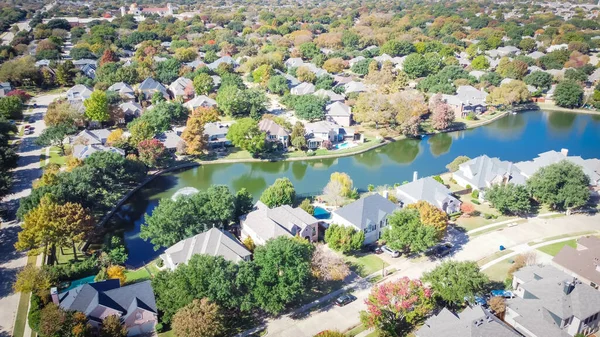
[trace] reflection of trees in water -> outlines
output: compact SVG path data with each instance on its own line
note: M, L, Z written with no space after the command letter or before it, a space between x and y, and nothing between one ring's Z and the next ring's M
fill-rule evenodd
M246 188L254 197L259 196L262 191L268 186L265 179L262 175L254 176L250 173L247 173L237 177L231 181L231 184L234 194L242 188Z
M337 158L329 158L325 159L315 160L310 160L306 161L309 165L315 169L327 169L333 165L337 162Z
M521 135L525 129L527 122L526 118L524 113L519 113L515 115L508 115L484 127L487 133L491 136L497 139L518 139Z
M278 161L274 162L270 162L252 163L251 166L252 171L256 170L256 171L273 174L283 173L289 169L290 162L286 161Z
M555 111L551 112L547 112L548 116L548 122L551 128L558 131L569 131L572 127L578 114L565 112Z
M592 121L596 122L600 122L600 115L596 114L595 114L591 116Z
M432 155L436 157L446 153L450 150L451 145L453 141L452 137L447 133L440 133L430 137L427 141L430 147L430 151Z
M306 173L307 167L308 169L308 165L306 162L302 161L296 161L292 162L291 167L292 173L295 179L299 181L303 179Z
M371 150L354 156L351 158L357 163L365 166L368 168L377 168L381 166L383 162L381 156L380 149ZM389 146L391 145L386 145Z
M402 164L408 164L414 161L417 156L420 152L420 140L412 139L404 139L385 146L381 148L381 153L387 156L391 160L397 163Z

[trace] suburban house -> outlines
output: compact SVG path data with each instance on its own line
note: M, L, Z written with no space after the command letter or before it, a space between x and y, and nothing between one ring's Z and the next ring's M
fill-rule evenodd
M89 145L74 145L72 154L74 157L82 160L90 156L94 153L99 152L107 152L105 151L116 153L124 157L126 152L121 149L113 147L108 147L103 145L97 144L93 144Z
M261 132L265 132L267 141L274 142L279 142L284 146L282 147L287 147L289 142L290 135L288 131L281 126L270 119L265 118L258 123L258 127Z
M468 85L462 85L457 88L457 93L453 95L442 94L443 100L451 106L457 118L462 118L472 112L478 114L485 112L487 109L486 99L488 95L485 91L479 90L472 86Z
M72 62L75 68L79 69L77 70L81 70L85 67L91 65L95 67L97 66L97 60L91 59L80 59L78 60L73 60Z
M316 149L322 146L324 141L329 141L333 144L334 143L343 141L346 139L354 139L355 135L354 130L349 128L345 128L335 123L328 121L320 121L316 122L305 124L305 128L307 140L307 147L310 149Z
M207 138L209 147L221 147L226 146L232 144L226 137L227 133L229 129L229 125L216 122L213 123L206 123L204 126L204 134Z
M568 156L568 149L563 149L559 152L554 150L541 153L531 161L527 161L516 163L515 165L527 179L534 175L540 168L566 160L581 167L584 172L590 179L590 184L593 186L600 186L600 159L584 159L579 156Z
M85 129L72 138L71 143L75 144L92 145L97 144L104 145L111 131L107 129L97 129L91 130Z
M66 93L68 102L69 101L83 101L86 99L90 98L91 94L92 94L92 90L84 85L78 84L79 85L75 85L69 89Z
M168 88L175 99L176 98L189 99L195 95L195 93L193 85L192 80L185 77L180 77L170 84Z
M226 231L221 230L217 228L211 228L210 230L180 241L165 250L165 252L159 256L164 262L164 266L171 270L175 270L178 265L187 263L194 254L204 254L212 256L221 256L225 259L236 263L243 260L249 261L252 254L232 235Z
M125 102L120 104L119 107L123 112L126 118L124 119L127 121L131 121L134 117L138 117L142 114L143 110L142 106L138 103L131 101L129 102Z
M162 94L165 99L169 99L170 97L164 85L150 77L148 77L139 85L138 89L143 95L144 99L150 100L154 94L154 93L159 92Z
M364 83L355 81L350 81L344 85L346 95L355 92L357 93L366 91L367 89Z
M279 70L275 70L275 72L279 75L283 76L286 79L288 87L289 88L299 85L301 83L298 79L291 75L283 72Z
M349 67L351 67L355 64L361 61L365 60L365 57L361 55L351 59L348 61Z
M592 236L578 238L576 248L566 245L564 246L552 260L553 265L564 272L573 276L594 288L598 290L600 283L600 238Z
M213 99L209 98L209 97L204 95L200 95L195 97L187 102L183 104L184 106L192 111L193 111L197 108L202 107L212 107L217 105L217 102Z
M288 58L284 63L284 64L286 68L292 68L297 67L295 68L302 66L304 63L302 59L303 58Z
M365 239L364 244L370 244L380 239L382 233L384 229L388 224L387 220L388 216L398 209L397 205L379 194L372 194L349 204L332 212L331 223L347 226L351 226L360 231L364 231L365 235Z
M289 205L285 205L274 208L270 208L258 200L253 211L245 215L240 218L241 230L241 234L242 240L250 236L254 243L264 245L268 240L282 236L292 237L297 236L304 238L315 243L318 239L318 220L300 208L293 208Z
M350 126L351 122L351 109L352 108L341 102L337 101L326 106L326 111L325 115L327 120L335 123L342 126L346 127Z
M427 319L423 325L413 334L417 337L437 337L441 336L452 337L520 337L521 335L508 326L494 315L479 305L471 307L466 307L461 313L454 313L444 307L438 314Z
M302 95L311 94L315 92L315 86L311 83L306 82L302 82L291 89L290 92L293 95Z
M330 74L325 70L316 66L315 64L311 63L305 63L301 65L304 67L305 67L316 75L316 77L319 77Z
M448 188L431 177L425 177L397 187L396 192L396 196L403 206L415 203L422 200L434 205L448 214L451 214L460 211L461 201L454 197Z
M81 69L81 71L83 74L91 79L95 79L96 77L96 65L90 64L85 64Z
M134 336L142 334L150 334L154 333L157 317L157 308L153 291L150 281L144 281L121 287L119 279L111 279L82 285L58 294L57 288L51 288L51 297L53 302L65 310L82 312L87 316L91 325L96 328L101 327L102 320L108 316L117 315L128 330L128 336Z
M120 96L121 98L129 100L134 100L135 98L135 93L132 87L129 85L123 82L119 82L110 86L107 90L108 91L112 91L117 92Z
M12 89L11 84L8 82L0 82L0 97L5 97L7 93L8 93L13 90Z
M314 95L324 99L326 99L331 102L341 102L345 101L345 96L334 92L331 90L319 89L313 93Z
M521 172L517 166L511 162L507 161L502 161L497 158L491 158L485 155L482 155L460 165L458 171L454 172L452 175L458 185L468 188L470 186L473 190L477 190L481 191L495 184L503 184L512 183L517 185L521 185L525 183L526 178ZM480 193L480 199L484 196Z
M574 336L580 333L586 335L596 332L600 323L600 291L559 270L552 266L540 266L536 265L524 267L513 274L512 284L516 298L506 300L505 322L511 325L522 334L529 337L563 337Z
M183 139L177 134L177 132L171 130L158 134L155 138L159 140L164 145L166 149L172 152L176 151L179 144L184 143Z
M219 65L223 63L228 64L229 64L235 67L237 65L236 64L235 60L231 57L227 55L225 56L223 56L211 63L207 65L208 68L212 70L213 70L217 69Z

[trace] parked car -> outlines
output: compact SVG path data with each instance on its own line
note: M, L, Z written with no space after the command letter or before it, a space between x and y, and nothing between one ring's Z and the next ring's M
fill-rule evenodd
M344 294L336 299L335 304L337 306L342 307L356 300L357 299L354 295L348 294Z
M375 244L368 246L368 250L371 252L376 253L374 254L379 254L383 253L381 247Z
M35 117L34 118L33 116L29 118L28 121L30 123L35 123L36 120Z
M515 297L513 293L511 291L503 290L492 290L491 292L491 296L493 297L500 296L498 297L509 298L513 298Z
M28 128L24 130L24 135L28 135L33 134L33 130L34 129Z
M23 127L26 129L32 128L31 127L31 125L28 124Z
M469 303L471 305L478 305L483 307L487 307L487 302L485 298L484 297L475 295L473 298L471 298L467 296L464 297L465 302Z
M399 251L394 250L384 245L384 246L381 247L381 250L386 253L390 255L394 258L396 258L400 256L401 255Z
M451 251L453 247L453 244L448 242L447 242L436 245L428 250L424 253L428 256L434 256L440 258L447 256Z

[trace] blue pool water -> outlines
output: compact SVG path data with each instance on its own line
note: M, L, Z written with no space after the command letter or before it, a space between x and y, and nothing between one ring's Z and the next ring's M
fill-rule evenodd
M70 286L64 289L61 289L61 293L63 291L67 291L75 288L81 285L90 283L94 283L95 281L94 282L95 275L91 276L90 276L76 280L72 281L71 280Z
M321 207L318 206L314 208L314 217L321 220L328 219L332 216L331 215L330 212L325 209Z

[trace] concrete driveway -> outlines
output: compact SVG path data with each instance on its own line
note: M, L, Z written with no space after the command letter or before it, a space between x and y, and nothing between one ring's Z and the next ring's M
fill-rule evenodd
M7 211L7 219L0 226L0 337L11 336L20 294L12 292L12 285L20 268L26 265L27 258L25 254L14 250L14 244L17 240L17 235L20 230L20 223L16 220L15 215L20 199L30 194L33 181L41 176L40 161L41 148L34 144L35 140L45 128L43 116L47 109L47 105L61 95L47 95L34 98L30 101L30 105L38 104L38 108L25 112L25 122L33 127L33 134L23 136L17 152L19 156L18 166L14 171L14 181L10 195L6 196L2 201L2 205ZM33 123L27 123L28 119L32 116L37 120Z
M456 249L452 255L444 258L463 261L470 260L478 260L493 254L498 251L498 246L502 244L508 249L525 245L529 242L555 236L572 234L587 231L599 231L600 215L575 215L571 216L545 220L536 218L514 227L502 227L502 230L487 233L473 238L469 241L466 233L453 232L454 237L450 237L450 241L455 243ZM311 337L321 331L330 329L334 330L345 331L352 328L360 323L359 313L366 308L365 302L371 290L371 285L367 284L364 288L352 292L358 299L342 308L331 305L326 306L304 317L294 319L287 315L268 320L266 324L269 336ZM431 270L441 263L441 260L429 259L421 259L411 260L404 257L394 259L386 259L390 264L390 268L395 268L397 271L389 277L388 282L403 277L420 278L423 273ZM549 261L547 257L540 261Z

